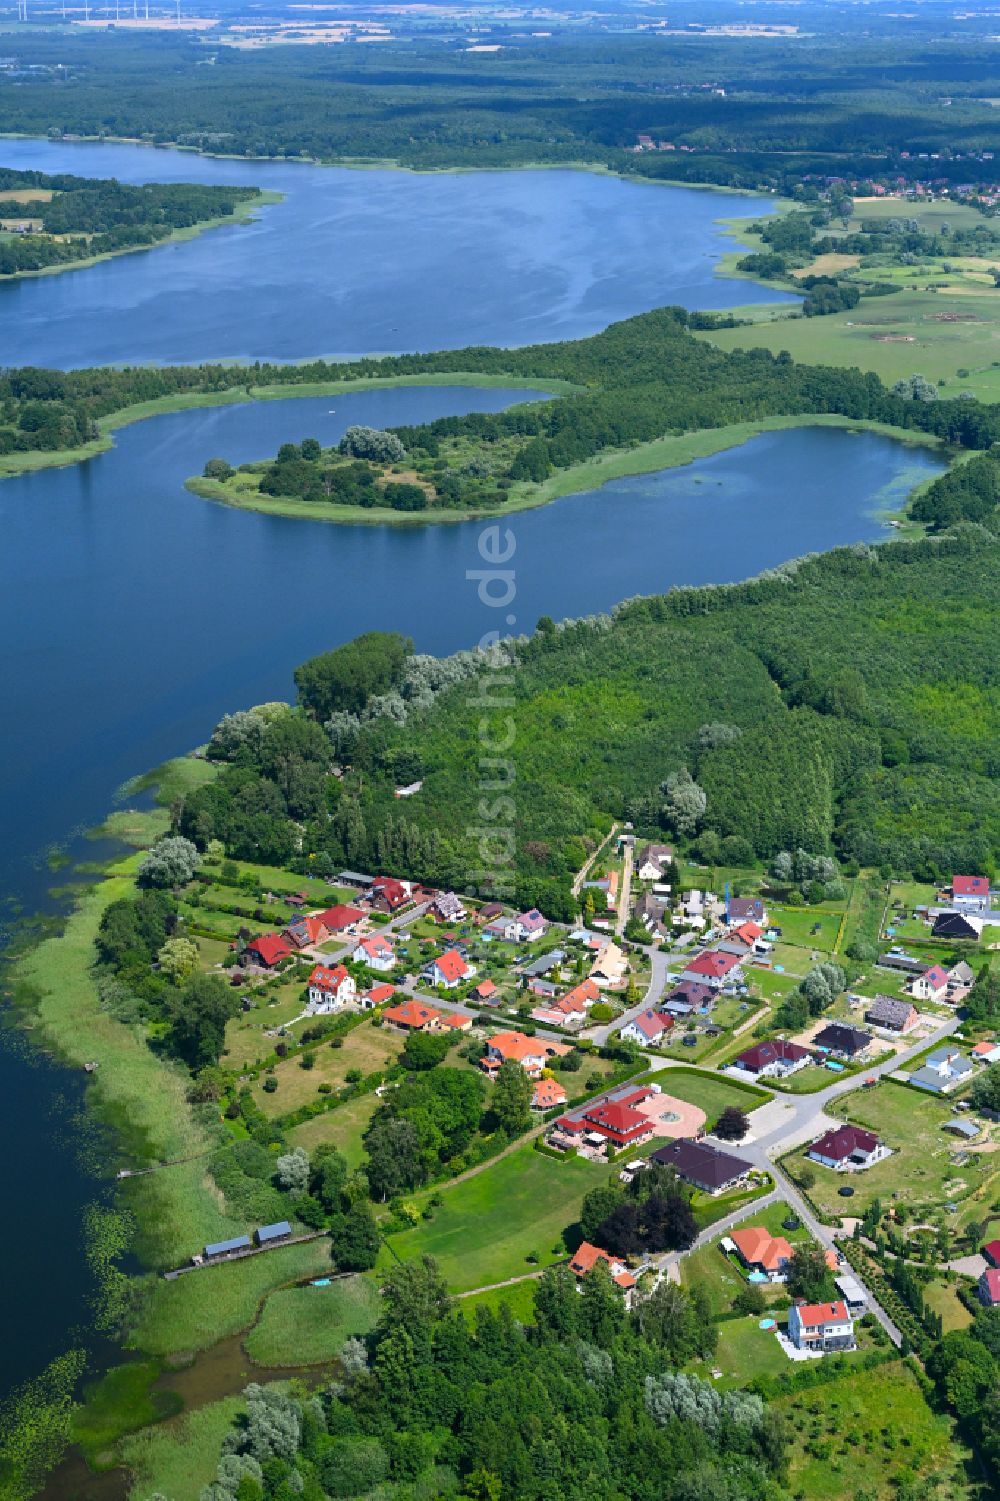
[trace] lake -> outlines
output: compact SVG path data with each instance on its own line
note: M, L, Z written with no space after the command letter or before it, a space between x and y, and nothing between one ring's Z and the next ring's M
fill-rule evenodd
M257 222L223 227L196 238L52 276L0 283L0 358L4 364L56 366L258 358L289 360L462 347L471 344L516 345L589 335L618 319L670 303L708 309L799 300L747 280L717 277L714 267L733 243L716 220L773 212L770 199L636 182L573 170L431 174L325 168L282 162L226 160L135 145L0 140L0 165L122 180L251 184L286 194L283 203L260 208Z

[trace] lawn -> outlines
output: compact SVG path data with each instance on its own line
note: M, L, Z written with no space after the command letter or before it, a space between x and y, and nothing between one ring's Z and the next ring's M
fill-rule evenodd
M535 1294L539 1280L531 1278L516 1283L510 1286L461 1298L457 1306L470 1323L474 1323L477 1308L485 1308L496 1310L507 1306L515 1319L526 1326L535 1322Z
M778 1342L774 1331L760 1330L758 1315L723 1319L718 1325L718 1346L713 1360L698 1364L693 1368L700 1377L707 1378L714 1367L723 1371L723 1377L713 1383L722 1389L745 1385L751 1377L784 1375L793 1367Z
M375 1027L370 1020L366 1020L342 1037L343 1047L335 1048L326 1040L307 1054L316 1061L311 1069L301 1068L301 1055L277 1062L273 1075L279 1086L274 1093L266 1093L263 1088L263 1076L255 1081L251 1089L256 1102L268 1116L284 1115L315 1099L320 1084L328 1083L337 1088L345 1083L345 1075L349 1070L360 1069L365 1076L386 1067L397 1059L404 1046L405 1036L387 1027Z
M369 1279L358 1276L332 1282L328 1287L307 1286L281 1289L269 1296L257 1323L245 1341L247 1352L255 1364L272 1367L313 1365L335 1360L349 1337L365 1335L377 1320L379 1296L376 1284Z
M565 1258L569 1248L563 1243L563 1232L575 1222L584 1194L617 1173L617 1167L599 1167L576 1158L558 1162L526 1145L457 1185L440 1189L443 1201L431 1220L390 1238L390 1250L403 1261L429 1254L437 1260L453 1292L486 1287L531 1270L528 1255L537 1255L540 1266Z
M952 1421L947 1416L931 1411L907 1363L895 1360L869 1371L853 1369L827 1384L800 1393L775 1398L776 1407L788 1418L792 1432L790 1492L817 1501L838 1501L861 1494L882 1499L895 1496L900 1485L934 1475L941 1487L932 1489L937 1501L959 1501L970 1494L964 1476L965 1452L955 1441Z
M121 1447L122 1459L135 1478L128 1501L156 1501L156 1497L169 1496L170 1501L199 1501L203 1488L215 1478L223 1439L244 1407L242 1397L229 1397L194 1410L176 1421L160 1427L146 1430L124 1441Z
M362 1137L379 1102L373 1093L354 1097L333 1110L319 1115L288 1131L288 1139L291 1146L304 1148L311 1153L320 1143L331 1143L343 1153L351 1169L361 1166L365 1156Z
M252 1324L265 1297L285 1284L331 1271L330 1243L326 1237L313 1241L281 1248L261 1255L194 1271L174 1281L157 1281L139 1314L137 1323L130 1333L129 1344L148 1353L163 1356L206 1349L227 1336L241 1332Z
M845 913L845 903L824 903L819 905L800 908L768 907L770 922L773 927L781 929L781 946L790 945L823 955L833 951Z
M656 1078L664 1093L693 1104L704 1110L709 1124L713 1123L725 1108L732 1105L749 1113L771 1095L760 1095L744 1087L738 1082L709 1073L670 1068L657 1073Z
M952 1167L950 1159L962 1143L942 1130L943 1123L954 1115L948 1103L885 1079L875 1090L852 1093L846 1100L833 1104L828 1113L874 1131L893 1149L890 1157L862 1173L840 1174L811 1163L816 1179L809 1193L822 1212L837 1216L858 1213L877 1197L887 1202L894 1198L913 1205L939 1205L947 1199L959 1199L981 1182L981 1170L977 1168L974 1154L963 1168ZM796 1178L805 1160L801 1149L787 1160ZM856 1189L852 1199L841 1198L837 1190L846 1184Z
M972 1315L958 1296L955 1284L933 1281L925 1286L923 1292L925 1305L941 1315L944 1333L966 1328L972 1323Z

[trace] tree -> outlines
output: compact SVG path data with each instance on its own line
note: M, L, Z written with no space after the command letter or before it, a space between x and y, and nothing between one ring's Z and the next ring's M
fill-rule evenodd
M749 1129L749 1122L745 1113L738 1106L728 1106L723 1111L715 1125L713 1134L722 1140L731 1141L742 1140L746 1135Z
M684 767L671 775L661 785L664 801L662 811L665 823L680 835L691 835L695 833L707 807L707 795Z
M498 1072L490 1105L490 1109L499 1129L510 1137L516 1136L530 1125L530 1106L533 1090L531 1081L520 1064L513 1060L505 1060Z
M706 1337L714 1333L714 1321L710 1318L703 1318L701 1309L689 1293L665 1276L651 1293L637 1301L632 1316L643 1337L660 1347L667 1362L675 1366L682 1366L697 1356L705 1354Z
M294 675L300 702L319 723L327 721L339 710L359 714L373 696L385 693L397 684L408 656L412 653L412 642L397 633L374 631L363 634L335 650L310 659L296 669Z
M204 477L218 481L227 481L233 474L235 469L223 458L210 458L205 464L203 471Z
M223 1050L226 1022L237 1013L238 1002L220 975L203 974L192 977L178 994L169 998L165 1010L168 1025L164 1038L168 1052L182 1060L194 1072L217 1062Z
M385 464L397 463L406 458L406 450L400 439L393 433L363 425L352 425L347 428L339 445L339 451L345 455Z
M758 1316L764 1312L766 1307L766 1300L760 1287L756 1284L746 1283L740 1289L734 1298L732 1306L735 1312L751 1316Z
M308 1153L300 1147L278 1157L275 1164L275 1182L280 1189L294 1195L304 1193L309 1180L310 1166Z
M643 1203L642 1216L648 1249L652 1251L677 1250L686 1249L692 1245L697 1236L698 1228L694 1212L688 1199L679 1189L671 1192L651 1194Z
M970 1094L971 1102L977 1110L989 1110L1000 1113L1000 1064L993 1064L974 1082Z
M420 1071L432 1068L441 1063L446 1056L454 1039L448 1033L437 1034L418 1032L413 1032L408 1037L400 1060L405 1067Z
M581 1334L600 1348L608 1348L626 1323L624 1301L621 1292L613 1280L607 1263L602 1260L597 1260L583 1279L581 1305L579 1312L579 1326Z
M197 969L200 957L200 952L196 943L189 939L181 937L176 937L167 940L157 955L157 962L161 973L175 983L180 983Z
M368 1154L367 1173L373 1196L384 1201L402 1190L412 1189L425 1180L426 1172L416 1128L412 1122L403 1118L374 1120L365 1135L364 1142Z
M374 1267L378 1256L381 1240L374 1217L368 1205L360 1203L353 1206L346 1214L332 1222L330 1227L333 1244L333 1258L338 1271L362 1272Z
M550 1338L560 1343L566 1343L578 1330L578 1298L575 1274L564 1264L547 1268L536 1287L534 1301L536 1326L542 1338Z
M787 1271L787 1287L791 1296L804 1299L808 1302L819 1302L827 1290L830 1274L822 1247L814 1242L802 1242L794 1247Z
M434 1324L444 1318L451 1309L451 1300L447 1291L447 1285L435 1261L426 1255L393 1267L382 1287L382 1306L378 1323L379 1336L402 1327L416 1343L428 1338Z
M580 1228L584 1239L592 1243L599 1243L597 1239L599 1229L622 1201L622 1191L616 1186L609 1184L593 1188L584 1196L579 1217Z
M154 887L169 887L181 885L191 880L202 861L196 846L189 839L179 836L167 836L153 845L140 863L138 874L139 885Z
M802 981L799 988L806 998L811 1016L818 1016L830 1006L846 987L847 979L845 971L838 965L832 962L824 962L813 966Z

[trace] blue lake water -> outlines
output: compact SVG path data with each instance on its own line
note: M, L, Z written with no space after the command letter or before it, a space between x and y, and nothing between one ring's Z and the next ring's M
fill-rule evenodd
M136 145L0 140L0 165L123 180L252 184L286 194L282 203L262 208L257 223L219 228L195 239L41 278L0 284L0 363L59 366L255 357L283 359L452 348L473 344L514 345L584 336L618 319L670 303L713 309L794 299L748 281L716 276L718 258L733 246L717 220L772 212L769 199L640 183L573 170L418 175L391 171L359 171L274 162L217 159Z

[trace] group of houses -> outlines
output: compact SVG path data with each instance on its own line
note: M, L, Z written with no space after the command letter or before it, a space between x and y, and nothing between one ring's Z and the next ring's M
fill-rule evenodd
M729 1066L734 1074L756 1080L763 1078L784 1079L813 1063L854 1063L862 1061L867 1055L874 1040L873 1033L848 1023L831 1022L817 1032L808 1046L783 1039L767 1041L750 1046L735 1057Z

